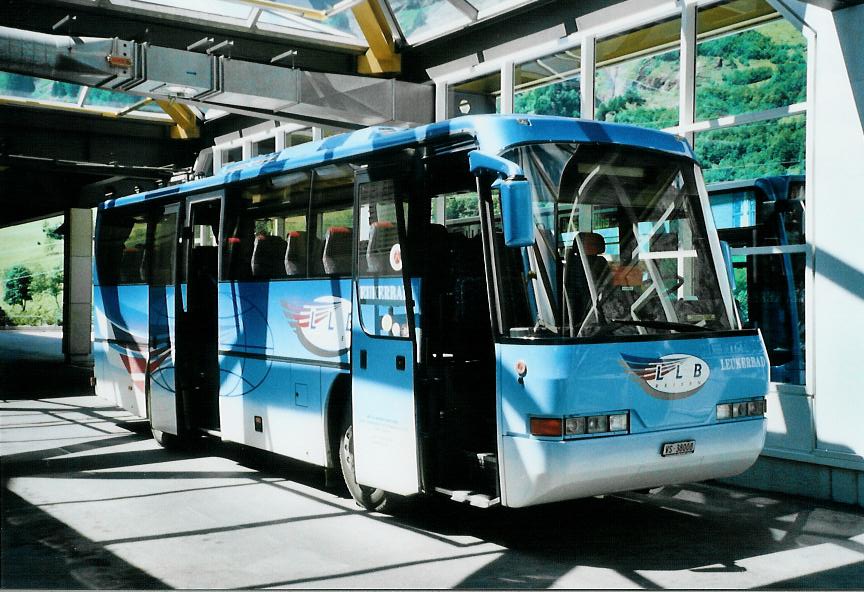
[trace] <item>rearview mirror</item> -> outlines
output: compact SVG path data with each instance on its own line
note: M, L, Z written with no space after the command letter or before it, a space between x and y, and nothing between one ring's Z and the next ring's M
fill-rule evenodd
M507 247L526 247L534 244L534 227L532 207L532 198L530 185L527 180L515 180L509 179L502 181L499 185L501 200L502 223L504 234L504 242Z
M516 163L496 155L475 150L469 153L469 166L472 173L478 175L483 171L494 173L500 178L492 185L500 190L502 219L505 246L510 247L526 247L534 244L534 229L532 197L530 184L524 177L523 171Z

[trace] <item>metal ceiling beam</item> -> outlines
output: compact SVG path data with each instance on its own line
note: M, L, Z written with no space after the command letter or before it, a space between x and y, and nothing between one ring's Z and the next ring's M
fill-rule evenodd
M379 0L364 0L351 8L369 46L367 53L358 58L358 72L362 74L400 73L401 69L401 56L396 52L393 32L386 17L386 13Z
M213 105L230 112L246 114L254 113L263 118L305 122L342 127L361 127L380 124L410 125L430 122L433 118L433 90L431 86L370 77L310 72L229 59L219 56L155 46L119 39L84 39L30 32L0 27L0 69L128 93L160 100L197 105ZM188 114L175 113L182 121Z
M273 56L290 49L300 49L296 62L298 67L316 70L352 74L356 73L356 57L369 49L361 36L326 34L319 30L297 29L273 23L262 22L262 9L250 10L250 16L258 15L258 19L253 21L210 15L185 8L144 3L137 0L73 0L1 0L0 5L0 25L18 29L86 37L116 37L149 43L156 46L182 49L206 36L217 40L230 39L235 41L234 59L266 63ZM70 30L58 31L51 29L52 24L68 14L76 15L77 19ZM320 24L306 19L307 23Z
M103 176L117 176L127 178L168 180L175 173L172 166L159 167L88 162L10 154L0 156L0 162L5 166L14 166L20 169L32 169L40 171L60 171L86 175Z

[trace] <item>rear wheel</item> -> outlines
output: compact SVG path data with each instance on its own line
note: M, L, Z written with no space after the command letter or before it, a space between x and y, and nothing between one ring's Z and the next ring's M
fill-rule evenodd
M356 480L355 471L353 437L353 427L351 423L349 411L348 418L343 422L342 436L340 441L339 454L340 465L345 483L353 499L362 507L372 511L382 512L391 511L393 504L393 496L381 489L360 485Z

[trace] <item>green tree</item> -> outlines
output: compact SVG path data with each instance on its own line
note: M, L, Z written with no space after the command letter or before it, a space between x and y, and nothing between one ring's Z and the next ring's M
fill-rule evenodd
M58 243L63 240L63 235L60 231L61 226L52 226L47 220L42 223L42 231L45 237L45 246L48 253L53 254L57 252Z
M445 200L446 218L449 220L456 220L479 216L477 197L473 192L468 194L450 196Z
M646 102L639 92L632 88L630 88L622 95L615 96L600 104L597 108L595 116L597 120L604 121L621 121L616 117L623 111L643 106ZM629 123L639 123L634 120Z
M42 226L42 230L45 235L47 239L54 240L54 241L63 240L63 235L60 231L61 226L52 227L48 220L44 221Z
M22 265L16 265L6 271L4 301L11 305L21 305L22 311L26 309L26 302L32 299L31 291L32 273L28 268Z
M34 295L38 293L45 293L51 295L59 310L60 306L59 295L62 294L64 278L63 275L63 269L61 265L57 265L51 271L42 273L35 273L30 288L31 291Z
M570 117L579 117L581 111L579 83L578 77L574 79L533 89L519 93L514 98L514 112L521 113L543 115L554 115Z

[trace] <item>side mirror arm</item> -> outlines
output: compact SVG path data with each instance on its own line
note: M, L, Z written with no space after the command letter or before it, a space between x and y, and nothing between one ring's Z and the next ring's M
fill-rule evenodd
M484 171L489 171L497 174L499 178L508 179L525 179L524 173L520 166L513 162L496 155L483 152L479 150L474 150L469 153L469 169L473 174L478 175Z

